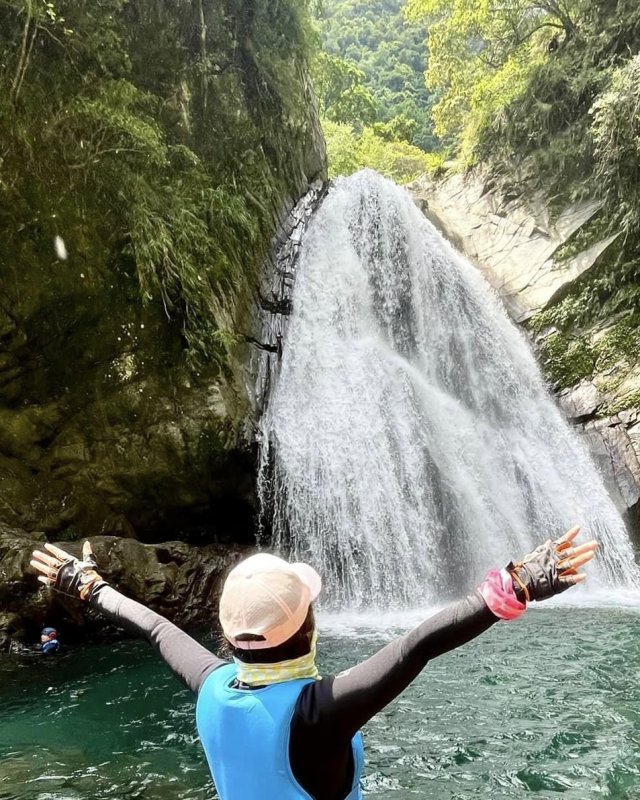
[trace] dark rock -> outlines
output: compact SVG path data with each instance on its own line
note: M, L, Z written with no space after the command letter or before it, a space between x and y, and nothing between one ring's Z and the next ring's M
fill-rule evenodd
M207 545L196 549L182 542L172 541L157 545L146 545L131 539L109 536L97 536L90 539L103 577L116 588L129 597L143 603L181 626L211 625L215 623L221 582L228 569L242 557L250 552L250 548L225 545ZM29 564L32 550L42 546L45 537L0 525L0 649L6 648L10 640L36 641L41 627L46 624L58 626L65 641L75 641L87 636L94 638L107 632L108 624L85 604L54 592L38 582ZM80 556L81 544L60 542L59 546L75 555Z
M626 412L623 419L618 415L588 422L579 428L586 438L590 450L611 496L616 503L618 509L628 521L631 531L636 535L640 527L640 421L637 421L637 411Z

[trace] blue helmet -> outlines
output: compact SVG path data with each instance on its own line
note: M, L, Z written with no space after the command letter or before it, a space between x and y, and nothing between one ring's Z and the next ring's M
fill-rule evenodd
M45 635L49 636L53 634L57 636L57 629L56 629L52 627L46 627L42 629L41 635Z

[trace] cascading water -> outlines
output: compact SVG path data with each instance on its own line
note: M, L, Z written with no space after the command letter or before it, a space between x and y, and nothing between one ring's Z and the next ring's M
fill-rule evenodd
M416 208L406 191L371 171L337 181L309 224L302 246L293 296L293 307L279 372L261 420L261 489L270 499L274 545L316 565L331 589L326 593L337 605L399 607L437 601L473 586L490 566L501 564L577 523L601 544L598 566L591 573L596 582L639 588L640 579L626 530L584 448L554 404L526 342L478 271L454 250Z

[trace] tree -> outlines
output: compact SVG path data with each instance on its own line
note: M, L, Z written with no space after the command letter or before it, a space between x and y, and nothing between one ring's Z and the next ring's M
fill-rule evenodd
M427 172L434 173L442 167L442 157L425 152L405 141L390 141L380 137L372 127L366 127L358 134L351 126L325 121L323 124L329 160L329 173L331 177L350 174L364 168L370 168L400 183L406 183Z
M354 64L339 57L320 52L316 57L313 70L315 87L320 111L323 117L337 123L360 126L372 123L376 118L376 104L371 93L364 85L364 73Z
M412 142L418 124L416 120L405 115L399 115L385 123L382 122L373 124L373 130L379 137L388 141L393 141L397 142L402 141L410 143Z
M397 117L404 116L414 120L411 143L427 151L437 148L439 143L433 134L430 109L434 101L423 79L427 58L426 32L422 24L408 21L403 12L405 0L323 0L318 19L323 49L330 56L346 60L361 72L360 83L370 94L376 105L376 122L385 124Z
M523 91L533 70L548 56L548 43L553 37L564 42L578 34L578 20L587 0L511 0L505 3L488 0L408 0L407 11L409 19L426 21L429 29L430 56L426 82L434 90L442 90L442 96L433 111L436 131L441 136L458 135L469 140L484 118L492 116Z

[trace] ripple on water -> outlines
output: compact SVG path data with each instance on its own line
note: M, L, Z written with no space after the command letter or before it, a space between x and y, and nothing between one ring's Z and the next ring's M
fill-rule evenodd
M432 800L510 799L524 795L567 800L640 800L640 632L636 613L627 609L558 607L539 611L512 625L498 625L470 644L431 663L401 698L374 718L365 728L367 763L365 784L367 796L396 800L428 797ZM144 644L128 642L114 647L94 647L70 652L66 658L28 667L6 658L0 662L0 800L135 800L212 800L216 798L196 736L192 700ZM368 625L361 631L353 618L321 620L320 666L324 675L344 668L365 657L421 617L391 616L388 627Z

